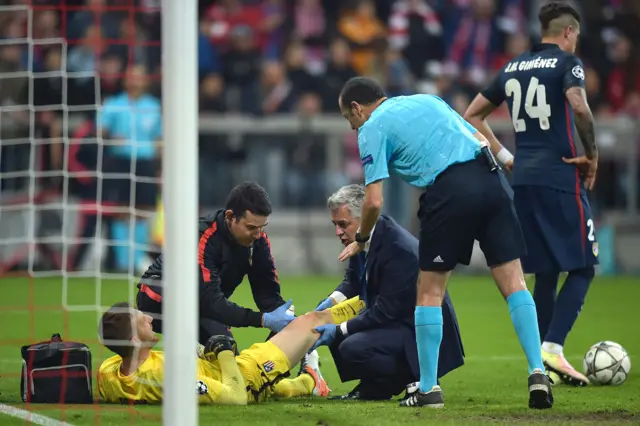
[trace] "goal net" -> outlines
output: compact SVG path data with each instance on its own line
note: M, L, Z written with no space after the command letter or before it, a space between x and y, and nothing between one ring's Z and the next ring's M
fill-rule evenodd
M159 252L162 226L156 223L161 196L162 107L160 98L161 34L160 0L64 1L18 2L0 7L0 154L0 324L0 391L6 404L0 404L0 424L4 414L46 424L49 417L74 424L73 417L85 419L80 423L99 423L104 416L133 424L142 417L158 422L162 415L161 409L139 412L126 400L123 405L105 406L100 400L95 381L100 363L114 354L104 348L98 334L98 323L102 313L117 301L135 305L137 279ZM28 400L24 405L20 383L24 373L20 347L49 340L58 332L63 341L78 341L91 347L93 404L70 407L54 404L32 406Z

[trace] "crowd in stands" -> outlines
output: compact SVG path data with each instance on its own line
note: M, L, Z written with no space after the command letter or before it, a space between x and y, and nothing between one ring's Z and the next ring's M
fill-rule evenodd
M460 112L504 63L525 50L540 37L536 13L544 0L200 0L197 30L201 113L231 113L264 116L275 114L337 114L337 97L342 84L353 75L370 75L382 81L391 96L417 92L438 94ZM94 105L121 91L124 71L130 64L143 64L153 79L148 92L160 98L161 52L161 0L3 0L3 5L33 4L31 34L27 34L27 11L0 12L0 35L5 39L23 39L30 35L36 42L31 56L25 43L0 45L0 74L19 71L52 72L65 68L68 75L36 78L31 99L27 91L29 77L23 74L13 79L0 78L0 99L3 105L38 104ZM621 114L640 117L640 42L640 4L637 0L569 0L580 12L582 19L579 55L584 62L589 101L597 117ZM322 137L317 143L307 143L302 153L283 141L283 161L290 171L322 173L323 157ZM227 145L223 137L213 149L214 138L204 135L201 150L202 162L217 161L241 163L264 157L264 152ZM29 112L13 113L11 126L3 117L0 137L28 137ZM357 149L351 140L345 146L354 163L345 165L344 180L356 180ZM54 114L40 113L37 118L40 125L57 126ZM294 203L295 196L287 196L295 179L284 178L283 200ZM65 38L67 43L38 43L53 38ZM326 191L320 190L317 202L321 202ZM607 179L605 166L602 179Z

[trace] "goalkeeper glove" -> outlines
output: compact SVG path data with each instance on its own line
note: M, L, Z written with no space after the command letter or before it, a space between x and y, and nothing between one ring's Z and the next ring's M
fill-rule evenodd
M210 361L215 360L220 352L227 351L231 351L235 355L237 352L237 344L233 338L229 336L223 335L217 335L209 338L205 346L204 351L204 358Z

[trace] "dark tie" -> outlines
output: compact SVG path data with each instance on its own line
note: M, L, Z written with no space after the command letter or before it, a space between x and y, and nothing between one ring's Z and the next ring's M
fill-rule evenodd
M365 309L368 305L367 298L367 288L366 265L366 253L367 252L363 251L359 253L360 274L361 288L361 299L365 302Z

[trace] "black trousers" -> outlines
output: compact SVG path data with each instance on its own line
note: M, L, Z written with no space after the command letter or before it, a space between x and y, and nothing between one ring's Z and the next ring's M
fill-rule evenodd
M402 325L393 325L385 328L362 331L335 342L330 347L331 352L342 381L360 380L359 392L362 398L380 400L388 399L402 392L407 384L419 379L413 371L407 357L405 336L411 334L408 326ZM407 327L406 333L401 330L402 327Z

